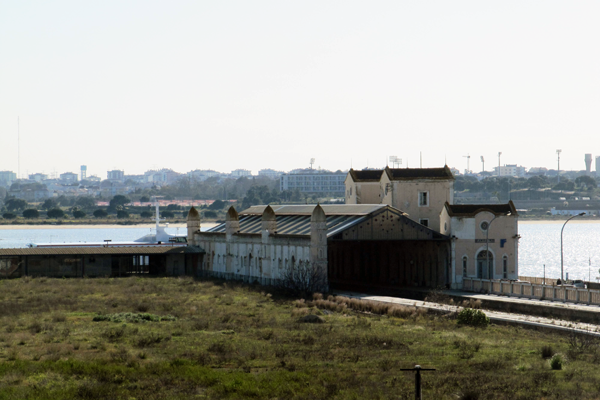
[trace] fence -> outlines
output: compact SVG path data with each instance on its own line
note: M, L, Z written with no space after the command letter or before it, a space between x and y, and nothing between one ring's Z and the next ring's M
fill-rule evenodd
M552 286L520 281L496 280L468 278L463 278L463 290L473 292L497 294L522 298L559 301L575 303L594 304L600 305L600 290L579 288L564 286Z

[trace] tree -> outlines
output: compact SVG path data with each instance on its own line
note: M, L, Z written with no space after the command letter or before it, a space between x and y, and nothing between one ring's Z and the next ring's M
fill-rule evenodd
M584 186L589 189L593 188L597 188L597 183L595 179L589 176L585 175L581 176L580 176L575 179L575 183L580 187Z
M154 214L148 211L142 211L140 214L141 218L151 218L153 215Z
M47 211L48 210L59 207L58 206L58 203L53 199L46 199L40 207Z
M161 217L166 218L174 218L175 215L174 214L172 211L164 211L160 213Z
M55 209L48 210L47 213L48 218L61 218L65 216L65 214L63 210L59 208L53 208Z
M211 210L222 210L226 205L226 203L224 201L220 200L215 200L208 208Z
M121 195L116 195L110 200L109 205L112 208L117 209L117 205L122 207L131 202L131 201L128 197Z
M172 211L173 210L179 210L180 208L180 206L176 204L169 204L167 207L167 209Z
M142 202L150 202L150 198L147 196L143 196L141 197L140 197L139 201Z
M217 213L214 211L206 211L203 213L205 218L213 219L217 218Z
M17 217L17 215L11 212L6 212L2 215L4 219L16 219Z
M76 199L75 204L80 207L88 209L92 208L96 206L96 201L93 197L89 196L81 196Z
M86 215L87 214L83 211L79 210L75 210L74 212L73 210L73 216L76 218L80 219L85 217Z
M10 198L5 201L5 206L8 211L19 211L24 210L28 207L28 203L24 200L15 198Z
M119 210L118 212L117 210L117 218L122 219L130 218L129 217L129 213L127 211L123 210Z
M93 212L93 216L96 218L105 218L109 215L108 214L105 210L101 209L98 209Z
M23 211L23 217L28 219L39 218L39 213L37 209L27 209Z

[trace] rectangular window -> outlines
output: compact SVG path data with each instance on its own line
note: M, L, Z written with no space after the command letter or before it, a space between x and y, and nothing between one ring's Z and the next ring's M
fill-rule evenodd
M467 277L467 269L468 261L467 257L463 257L463 263L462 267L463 271L462 270L463 276L463 277Z
M506 279L507 279L508 260L507 257L504 257L503 260L503 278Z
M420 219L419 222L422 225L428 227L429 225L428 226L429 220L427 219Z
M419 192L419 196L418 201L419 206L429 206L429 199L428 192Z

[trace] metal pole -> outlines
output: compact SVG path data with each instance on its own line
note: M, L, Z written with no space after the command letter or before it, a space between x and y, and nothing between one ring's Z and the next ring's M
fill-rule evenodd
M419 365L418 365L414 367L416 371L415 380L415 399L418 400L422 400L421 379L420 369L421 369Z
M545 285L545 264L543 264L543 285Z
M566 225L570 220L579 216L581 216L585 215L585 211L581 213L573 216L567 219L563 225L561 229L561 284L564 284L564 263L563 244L563 232Z

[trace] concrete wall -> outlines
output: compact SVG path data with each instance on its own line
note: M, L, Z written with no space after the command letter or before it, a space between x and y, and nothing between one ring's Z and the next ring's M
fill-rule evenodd
M242 234L232 235L228 241L225 233L202 233L194 235L197 244L207 252L199 270L200 275L216 276L220 278L241 280L247 282L257 282L264 285L276 285L280 283L285 269L289 267L294 263L311 263L311 248L310 237L268 236L264 242L262 235Z
M440 224L440 212L444 207L446 201L452 204L454 200L453 191L454 181L432 180L415 180L413 181L393 181L392 186L391 195L393 200L388 204L409 214L410 218L418 222L422 219L427 219L429 227L438 231ZM426 192L428 199L428 205L425 206L419 205L419 192Z

